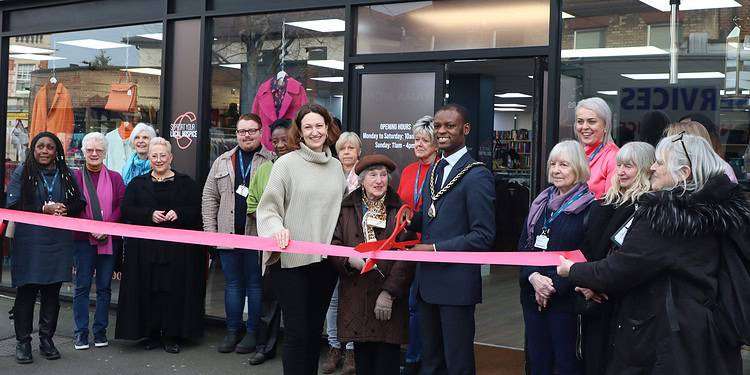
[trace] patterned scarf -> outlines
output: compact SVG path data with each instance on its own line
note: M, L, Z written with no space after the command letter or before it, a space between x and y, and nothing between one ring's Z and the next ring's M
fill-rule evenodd
M367 220L369 218L373 218L385 222L387 215L385 205L386 193L379 199L375 201L371 201L367 198L363 188L362 193L362 201L366 211L363 216L362 223L362 228L367 242L373 242L378 240L375 235L374 226L368 225Z

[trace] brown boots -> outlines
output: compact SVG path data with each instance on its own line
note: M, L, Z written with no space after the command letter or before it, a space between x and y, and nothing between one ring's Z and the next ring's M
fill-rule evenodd
M355 375L355 362L353 350L345 350L329 347L328 353L321 367L322 374L333 374L337 369L343 365L342 374L345 375Z

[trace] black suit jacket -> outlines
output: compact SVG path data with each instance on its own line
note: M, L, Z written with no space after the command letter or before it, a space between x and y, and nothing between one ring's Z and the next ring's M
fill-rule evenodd
M422 243L435 245L438 251L491 251L495 236L495 197L494 180L491 172L483 166L473 168L449 191L435 203L437 214L435 218L430 218L427 214L431 202L429 184L434 168L431 169L424 182L421 210L415 214L410 229L422 233ZM443 305L473 305L482 301L480 265L423 262L418 264L415 280L421 298L427 303ZM467 153L453 167L445 181L448 182L469 164L476 161Z

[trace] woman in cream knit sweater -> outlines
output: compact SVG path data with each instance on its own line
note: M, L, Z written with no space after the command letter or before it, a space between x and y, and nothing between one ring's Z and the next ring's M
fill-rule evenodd
M289 239L329 244L333 235L346 185L340 162L331 156L330 147L334 138L331 116L325 108L316 104L304 105L299 111L289 135L290 142L300 142L300 148L281 157L274 163L267 186L260 201L257 211L258 236L275 238L281 249L288 247ZM320 346L320 336L326 310L336 283L337 274L327 260L318 255L282 253L265 253L263 257L263 268L269 272L282 309L285 328L285 337L282 355L284 374L305 375L317 374Z

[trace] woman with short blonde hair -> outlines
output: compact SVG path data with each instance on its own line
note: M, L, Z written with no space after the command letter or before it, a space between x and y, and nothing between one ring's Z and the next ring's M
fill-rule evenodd
M575 120L574 129L576 137L585 149L585 155L590 171L589 187L596 197L600 198L609 188L609 182L615 168L615 156L619 149L612 140L612 112L608 104L603 99L595 97L579 100L575 110Z

